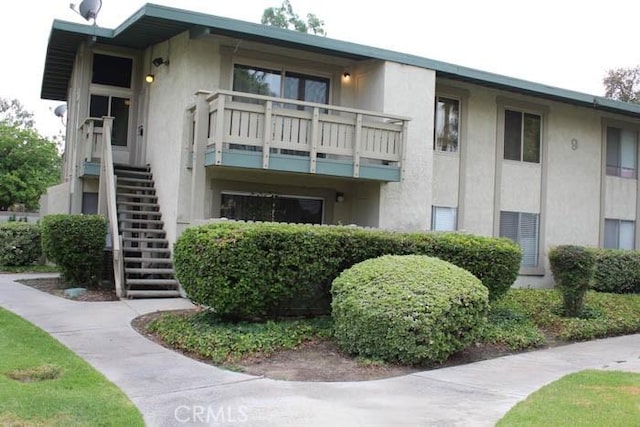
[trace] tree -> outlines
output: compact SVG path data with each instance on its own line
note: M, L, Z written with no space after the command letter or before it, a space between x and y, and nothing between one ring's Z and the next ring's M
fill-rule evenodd
M639 66L628 68L618 68L608 70L607 75L603 78L603 83L605 87L605 96L609 98L632 103L640 103L640 64Z
M16 99L8 100L0 97L0 123L14 125L23 128L33 128L34 125L33 114L25 110L21 103Z
M33 127L33 114L24 110L21 104L16 100L8 101L0 97L0 210L6 210L14 204L24 204L27 209L34 209L38 207L39 197L50 186L59 182L60 175L61 159L55 142L50 141L40 135Z
M324 21L320 20L315 14L308 13L305 21L299 17L299 15L295 13L289 0L284 0L280 7L272 7L265 9L262 16L261 23L264 24L286 29L290 29L306 33L310 32L316 35L327 36L324 27Z

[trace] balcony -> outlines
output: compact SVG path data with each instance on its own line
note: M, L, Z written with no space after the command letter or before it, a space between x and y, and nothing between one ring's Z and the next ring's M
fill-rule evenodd
M408 119L403 117L356 109L229 91L218 91L214 93L199 92L198 103L188 109L187 114L192 125L190 134L194 153L204 152L204 166L221 166L304 173L392 182L401 180ZM194 154L194 160L203 157Z

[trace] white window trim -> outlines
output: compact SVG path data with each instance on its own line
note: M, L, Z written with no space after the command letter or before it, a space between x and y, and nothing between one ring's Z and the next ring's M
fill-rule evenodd
M463 106L463 95L454 95L447 93L442 93L438 92L435 94L434 111L434 137L432 149L434 155L450 156L459 157L462 147L462 128ZM436 149L435 133L436 119L437 110L435 105L437 104L439 98L445 98L457 101L458 103L458 135L457 148L455 152L445 151Z

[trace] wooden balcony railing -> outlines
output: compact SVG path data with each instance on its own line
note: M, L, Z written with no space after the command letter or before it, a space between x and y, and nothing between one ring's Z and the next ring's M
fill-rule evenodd
M199 92L199 102L188 110L189 128L195 153L204 147L206 166L220 165L282 170L394 181L400 180L406 141L408 118L362 110L245 93L220 90L214 93Z

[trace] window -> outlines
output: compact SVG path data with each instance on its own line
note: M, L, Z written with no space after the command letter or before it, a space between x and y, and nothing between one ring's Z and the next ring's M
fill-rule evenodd
M92 75L92 83L97 84L127 88L131 88L131 81L133 61L131 58L120 57L100 54L94 54L93 58Z
M268 69L237 64L234 66L233 89L235 91L277 97L324 104L328 104L329 100L329 79L320 77L311 76L287 71Z
M633 250L635 247L635 222L633 221L612 219L605 219L604 248Z
M231 219L258 221L270 221L294 223L300 223L323 224L323 210L324 200L317 198L286 196L271 194L256 194L222 193L221 200L220 216Z
M113 122L112 137L112 145L117 146L126 147L128 138L130 99L113 96L97 95L92 94L90 98L90 108L89 117L101 118L104 116L109 116L114 118Z
M500 237L507 237L519 244L522 250L522 254L521 267L538 267L538 249L539 227L539 214L503 211L500 214L500 229L499 233Z
M509 110L505 110L504 121L504 159L534 163L540 163L541 131L541 116L533 114Z
M450 207L446 207L432 206L431 230L438 231L455 231L457 228L457 208Z
M637 136L638 132L614 127L607 127L606 144L606 174L610 176L615 176L627 178L637 178L637 153L638 149Z
M448 152L458 152L459 130L459 101L455 99L440 97L436 97L435 112L434 143L434 150Z

